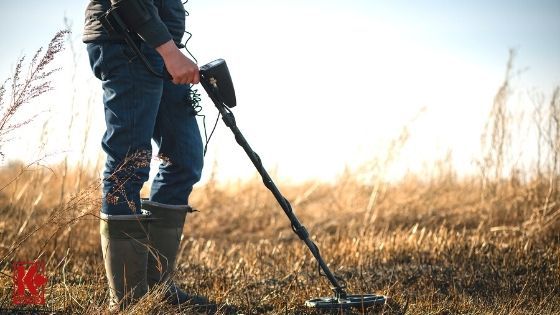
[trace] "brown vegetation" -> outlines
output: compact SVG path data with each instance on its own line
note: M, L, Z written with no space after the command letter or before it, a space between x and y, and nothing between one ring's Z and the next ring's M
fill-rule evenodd
M560 312L560 161L560 97L556 89L551 99L538 109L535 121L539 129L537 170L506 169L508 123L506 118L509 73L496 99L483 141L484 156L480 163L481 176L457 177L448 160L438 163L431 176L410 175L396 183L363 180L365 169L382 172L389 159L382 165L370 165L356 172L348 171L333 184L313 183L280 187L312 234L324 257L334 272L346 280L351 293L383 293L393 299L381 309L366 311L393 314L442 314L457 313L480 314L551 314ZM268 314L316 314L302 305L306 299L330 295L328 283L318 274L315 261L289 227L289 222L258 178L251 181L235 184L223 185L212 180L194 190L192 204L202 212L189 214L180 251L176 280L191 292L208 296L220 305L219 313ZM106 312L107 290L100 249L97 215L100 207L99 181L91 170L80 168L66 170L64 165L48 168L33 164L12 163L2 168L0 194L0 308L11 308L12 266L13 261L40 259L46 263L48 282L46 310L92 314ZM192 313L187 309L170 308L161 303L159 292L153 292L127 312L138 314ZM64 202L60 203L61 187L64 187Z

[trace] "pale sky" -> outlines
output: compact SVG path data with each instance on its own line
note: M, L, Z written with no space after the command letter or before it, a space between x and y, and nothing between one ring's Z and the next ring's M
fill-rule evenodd
M239 126L268 169L284 180L332 179L347 166L353 168L383 154L388 144L413 117L418 116L410 126L411 136L395 171L418 170L451 151L458 169L470 169L478 149L480 134L495 93L503 79L509 48L516 49L515 69L521 72L512 83L520 96L535 93L550 95L553 87L560 84L560 1L379 1L365 0L329 1L191 0L187 5L190 15L187 28L195 35L188 45L201 64L223 57L228 63L236 89L239 106L234 110ZM80 159L86 117L92 119L86 152L89 157L98 155L103 125L99 83L92 77L85 54L85 47L79 40L86 1L71 0L43 1L0 1L2 44L0 55L0 78L7 78L17 58L23 54L30 56L39 46L44 46L57 30L64 27L63 16L72 21L78 68L73 68L69 51L59 60L64 68L57 78L55 91L33 106L33 110L49 108L24 135L20 135L5 150L8 159L31 157L40 137L43 121L49 120L49 144L45 150L60 157L65 152L75 160ZM205 177L209 174L214 160L218 165L218 176L226 179L253 176L253 167L221 121L206 158ZM212 125L217 113L208 99L203 104L208 126ZM74 98L74 127L69 140L68 131L72 94ZM519 106L530 106L523 97L514 97ZM94 105L86 106L90 97Z

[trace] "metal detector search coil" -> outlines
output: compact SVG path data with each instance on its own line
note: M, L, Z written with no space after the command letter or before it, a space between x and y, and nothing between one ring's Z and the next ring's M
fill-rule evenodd
M362 295L348 295L344 298L337 299L332 297L324 297L313 299L307 300L305 303L306 306L321 309L338 309L361 308L366 308L371 307L377 305L383 305L386 301L387 298L385 296L372 294L364 294Z
M258 154L254 152L237 126L231 108L236 106L235 92L229 71L226 63L223 59L219 59L200 67L201 84L219 111L225 124L233 132L236 141L244 150L261 176L265 187L269 189L289 219L293 231L306 245L316 260L319 266L319 273L329 279L335 297L325 297L307 300L305 306L321 309L336 309L359 308L363 309L378 305L384 305L388 297L373 294L353 295L346 294L346 287L343 280L333 274L321 256L319 249L309 236L309 232L300 222L292 210L290 203L281 193L265 169Z

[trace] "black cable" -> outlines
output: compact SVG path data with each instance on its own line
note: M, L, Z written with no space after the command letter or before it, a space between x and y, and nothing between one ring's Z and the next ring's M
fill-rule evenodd
M186 51L192 58L195 62L197 65L198 63L198 61L196 57L194 57L194 56L187 47L187 45L189 41L193 36L193 34L186 30L185 29L184 34L188 35L188 36L184 42L184 44L181 44L181 47L185 49ZM189 17L190 15L189 11L187 9L186 11L185 5L190 1L188 0L184 0L186 1L182 2L185 13L185 17Z
M204 150L204 157L206 154L209 142L215 131L217 127L219 120L221 116L221 115L219 112L211 132L208 138L207 139L206 144ZM206 128L205 130L205 135L206 133Z
M217 117L209 136L207 133L206 120L206 116L203 114L201 114L202 110L202 106L199 104L201 100L200 95L197 89L192 89L192 84L191 86L190 95L191 105L194 110L196 116L202 117L203 128L204 132L205 142L204 146L203 155L204 157L206 155L209 143L217 127L221 115L219 112ZM188 48L187 45L190 40L193 36L193 34L186 30L184 32L187 36L183 43L181 43L179 48L184 48L185 50L198 66L198 60L191 52ZM189 0L182 1L184 11L185 13L185 17L189 17L190 13L185 7Z
M189 92L190 104L193 109L196 117L202 117L202 119L205 141L203 155L204 156L206 155L209 143L217 127L218 122L221 115L219 112L215 122L210 135L207 134L206 119L206 115L201 114L202 110L202 106L200 104L201 99L201 95L199 94L197 89L191 89Z

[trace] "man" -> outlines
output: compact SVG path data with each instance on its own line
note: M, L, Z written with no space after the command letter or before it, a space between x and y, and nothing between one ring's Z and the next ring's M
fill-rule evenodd
M87 44L90 64L95 75L102 82L106 129L102 142L102 148L107 154L103 182L103 194L100 225L102 250L110 291L110 309L124 308L157 285L164 285L167 300L172 304L189 303L203 303L198 298L189 295L177 288L170 278L174 270L177 252L186 215L191 209L188 205L188 198L194 184L199 181L203 164L202 143L194 111L189 102L190 85L199 83L198 66L178 50L185 28L185 12L181 0L91 0L86 9L83 41ZM135 43L155 71L162 73L165 67L173 81L162 79L149 72L132 49L124 41L122 35L106 31L100 22L101 15L113 7L133 34ZM143 183L148 179L151 154L151 138L157 143L163 161L153 182L149 200L141 201L139 193Z

